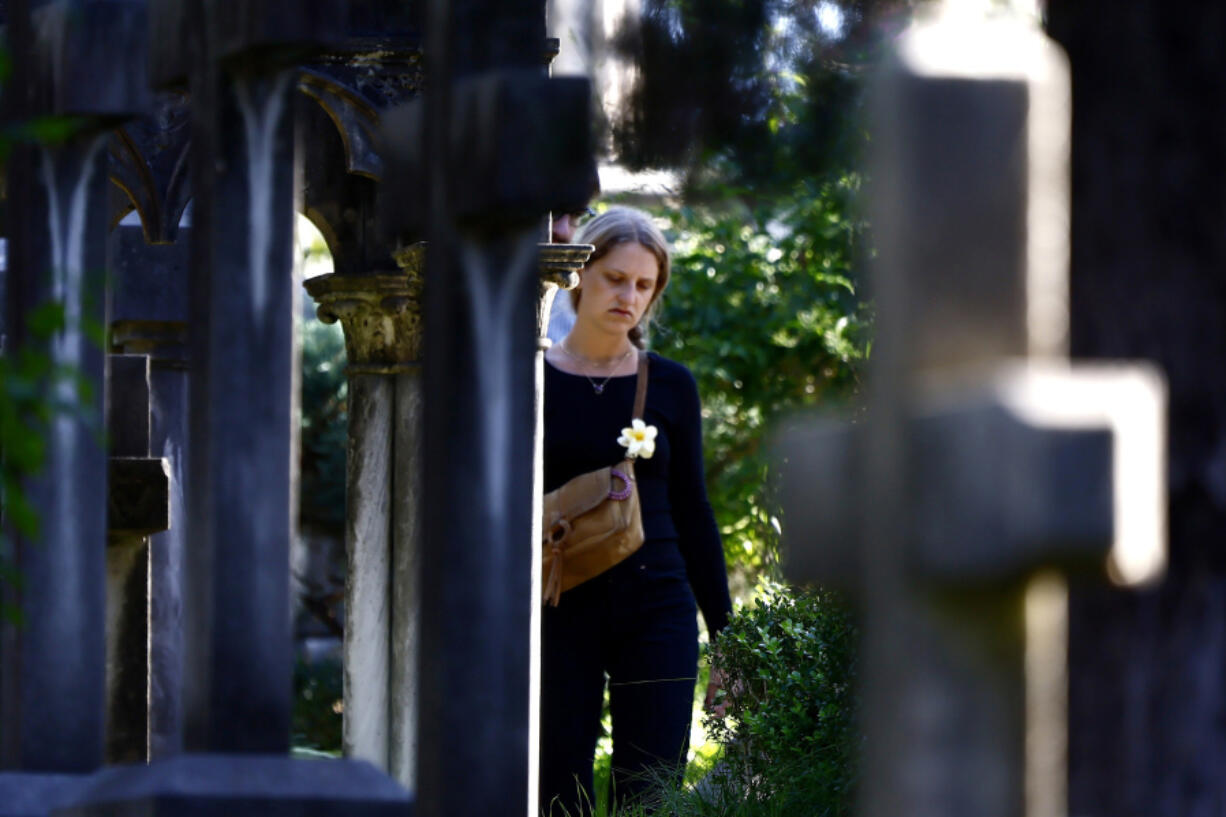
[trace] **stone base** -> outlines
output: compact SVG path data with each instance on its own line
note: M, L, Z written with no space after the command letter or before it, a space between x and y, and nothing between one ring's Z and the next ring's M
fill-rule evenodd
M48 817L53 811L76 801L83 787L89 784L93 779L92 775L44 774L17 772L0 772L0 817Z
M324 817L329 814L347 817L409 817L412 813L411 795L372 765L352 760L295 760L285 756L253 755L184 755L149 764L107 768L93 776L69 806L55 811L53 817L214 817Z

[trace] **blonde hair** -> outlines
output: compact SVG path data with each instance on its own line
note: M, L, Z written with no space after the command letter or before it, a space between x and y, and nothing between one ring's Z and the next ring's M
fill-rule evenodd
M595 248L586 265L585 269L606 255L616 246L632 242L640 245L656 258L658 265L658 274L651 301L639 324L632 328L628 334L630 340L637 348L644 348L646 332L654 315L662 292L668 284L671 266L669 249L666 239L647 214L634 208L619 206L610 208L580 227L573 240L576 244L592 244ZM572 303L577 313L581 297L581 289L571 290Z

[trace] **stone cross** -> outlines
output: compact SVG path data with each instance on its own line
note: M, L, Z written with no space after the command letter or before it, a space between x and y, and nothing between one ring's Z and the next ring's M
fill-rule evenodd
M590 158L586 81L546 79L540 54L545 40L544 3L537 0L430 2L424 47L429 85L423 97L384 119L392 190L413 191L408 209L390 213L396 226L410 237L427 235L425 294L423 476L419 690L424 705L419 713L418 808L423 815L535 814L539 587L539 502L534 397L539 238L545 213L586 200Z
M1066 360L1068 83L1063 57L1035 28L1015 22L940 18L918 23L898 40L875 88L875 223L880 256L875 272L876 332L866 422L850 427L835 422L795 426L780 442L787 574L793 581L844 584L859 596L863 610L863 721L865 745L860 812L867 815L1062 817L1065 812L1065 596L1063 571L1103 570L1120 582L1145 582L1161 572L1164 556L1162 485L1163 386L1156 373L1140 367L1072 368Z
M170 470L170 528L151 535L148 560L148 667L147 690L148 724L148 758L156 759L176 754L183 749L182 705L183 657L182 583L187 537L184 485L188 468L188 432L187 279L189 263L190 226L180 226L178 208L173 208L168 218L146 204L143 211L160 214L148 221L149 227L121 224L113 228L108 245L108 269L112 280L110 340L113 354L139 354L149 358L149 414L148 447L153 456L165 458ZM165 178L156 163L137 177L156 182ZM146 243L148 234L151 238L176 236L175 243ZM143 161L143 154L131 153L127 162Z
M160 457L150 457L151 384L150 357L138 354L108 356L106 423L109 436L107 575L106 601L107 697L106 759L111 762L139 762L149 758L151 665L149 657L152 634L149 627L151 587L150 536L170 528L170 461Z
M148 359L144 439L128 448L164 460L169 468L168 515L179 522L146 536L126 537L108 551L108 555L137 547L131 578L122 589L108 583L108 610L120 600L132 614L122 636L108 632L108 645L118 644L120 661L108 660L108 761L163 758L182 751L183 622L182 615L182 568L187 536L183 490L187 466L187 286L190 228L183 214L190 197L190 117L186 95L178 91L156 94L151 111L112 132L109 150L109 173L112 184L112 227L107 246L107 267L111 282L109 351L113 354L109 393L113 399L121 385L115 380L115 361L131 354ZM133 209L139 217L139 227L124 220ZM115 712L116 702L126 704L120 714ZM136 622L136 611L143 610L143 622Z

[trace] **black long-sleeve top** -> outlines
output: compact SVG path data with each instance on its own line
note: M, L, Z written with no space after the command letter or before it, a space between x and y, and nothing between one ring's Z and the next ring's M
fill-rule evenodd
M694 596L710 631L715 634L727 623L731 608L722 544L706 492L702 450L700 403L695 379L686 367L650 352L648 387L644 420L658 429L654 456L635 462L645 538L641 552L653 564L667 570L673 552L679 553ZM588 377L566 373L547 363L545 380L544 487L548 493L579 474L620 462L626 450L616 442L622 429L631 423L636 375L612 377L601 394L596 394Z

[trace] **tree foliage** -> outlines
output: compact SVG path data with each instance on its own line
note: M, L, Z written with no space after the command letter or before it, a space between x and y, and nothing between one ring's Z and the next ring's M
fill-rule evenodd
M681 173L680 204L659 209L674 242L676 271L663 309L663 328L652 341L658 350L689 365L698 378L704 402L708 486L731 562L753 570L769 561L779 529L778 513L767 496L768 465L761 449L771 423L785 412L851 397L869 349L870 311L859 288L858 268L869 254L867 226L856 208L862 154L869 139L861 115L866 76L885 40L905 22L913 2L898 0L645 0L640 19L622 24L617 48L638 67L626 105L612 117L612 145L618 160L633 168L668 167Z
M662 211L674 249L674 271L652 339L654 349L691 367L703 398L705 452L708 490L730 562L756 571L772 560L779 528L778 513L765 489L769 467L763 446L773 421L794 409L848 399L856 390L868 346L870 314L858 291L854 269L865 239L865 224L855 214L853 200L860 182L856 174L827 182L799 181L789 196L753 210L731 198L721 208L684 206Z
M630 95L612 122L612 145L618 160L633 168L664 167L684 169L690 191L715 183L734 184L749 190L786 193L797 178L831 177L855 165L866 139L858 115L864 76L876 57L880 43L906 19L913 0L646 0L641 17L623 23L616 48L638 68Z

